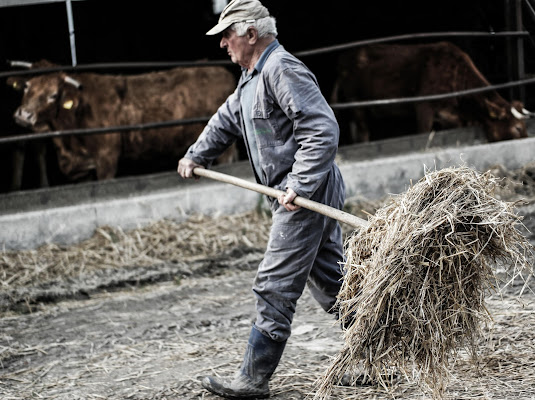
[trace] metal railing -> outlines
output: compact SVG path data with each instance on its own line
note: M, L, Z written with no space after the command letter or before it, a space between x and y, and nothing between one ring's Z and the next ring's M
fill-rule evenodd
M228 59L196 62L190 61L105 63L79 65L75 66L62 66L16 71L0 72L0 77L33 75L64 71L77 72L90 70L137 69L225 65L232 65ZM0 145L15 142L21 142L73 135L84 135L152 129L173 126L206 123L210 116L196 118L164 121L151 123L94 128L75 129L58 131L12 135L7 135L0 137ZM374 44L419 39L454 37L525 37L530 35L528 31L505 31L503 32L438 32L409 34L362 40L310 50L294 52L296 56L303 57L350 49L350 48ZM373 100L330 104L333 109L342 109L386 105L404 103L410 103L440 100L518 86L527 85L535 83L535 78L521 80L492 85L460 91L413 97Z

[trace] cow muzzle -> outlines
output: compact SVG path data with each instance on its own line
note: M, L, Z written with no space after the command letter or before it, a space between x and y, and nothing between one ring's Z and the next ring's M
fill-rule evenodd
M524 138L528 136L527 131L526 125L524 121L521 121L513 126L511 134L512 134L512 138L515 139Z
M34 127L37 121L37 117L36 113L32 112L21 107L18 107L14 115L15 122L23 127L32 128Z

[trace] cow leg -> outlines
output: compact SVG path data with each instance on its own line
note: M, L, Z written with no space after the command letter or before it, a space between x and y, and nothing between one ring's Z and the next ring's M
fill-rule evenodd
M90 153L94 154L95 169L97 180L111 179L115 177L117 173L119 161L121 154L121 145L122 137L120 133L104 134L98 142L94 140L90 142L91 144Z
M428 103L421 103L416 105L415 110L416 117L417 133L426 133L431 132L433 127L434 117L434 110L432 106Z
M102 180L111 179L115 177L118 169L120 151L107 151L104 148L103 151L99 151L94 157L95 163L95 168L96 176L97 180Z
M368 142L370 141L370 134L369 127L367 121L366 111L359 109L355 109L353 113L354 117L350 124L350 135L353 143Z
M10 186L10 191L16 191L22 189L22 183L24 166L25 156L25 143L15 144L15 146L12 157L12 172L13 170L12 178Z
M96 166L96 174L97 180L102 180L111 179L115 177L117 172L118 166L118 158L111 157L107 157L104 159L98 160Z
M46 147L46 143L42 142L36 142L33 147L34 147L38 165L39 173L39 187L49 187L48 175L47 171L46 154L47 152Z

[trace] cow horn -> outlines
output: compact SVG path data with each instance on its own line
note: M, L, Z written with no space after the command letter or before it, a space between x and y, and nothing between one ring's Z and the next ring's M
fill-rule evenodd
M65 76L64 81L66 81L64 82L72 85L78 89L81 87L81 83L76 80L75 79L68 76Z
M525 108L522 108L522 114L528 118L529 118L535 115L535 113L531 112Z
M511 108L511 112L513 116L517 119L523 120L521 119L526 119L529 117L523 113L519 112L516 108L512 107Z
M29 62L23 61L10 60L9 63L11 67L20 67L28 69L31 69L33 64Z

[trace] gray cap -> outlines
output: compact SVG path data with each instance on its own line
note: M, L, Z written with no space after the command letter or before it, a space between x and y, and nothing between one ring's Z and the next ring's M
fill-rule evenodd
M221 14L217 25L207 32L206 35L214 35L222 32L236 22L242 22L253 21L261 18L268 17L270 14L266 7L263 6L259 0L232 0L223 10Z

